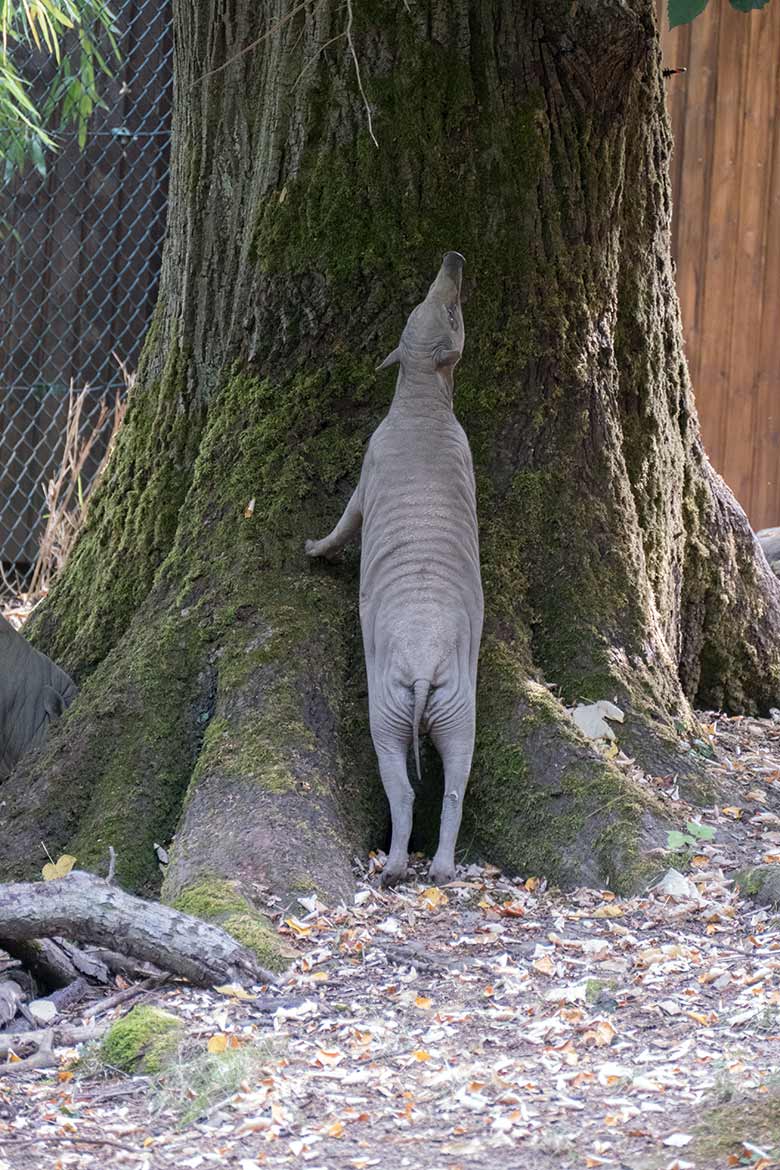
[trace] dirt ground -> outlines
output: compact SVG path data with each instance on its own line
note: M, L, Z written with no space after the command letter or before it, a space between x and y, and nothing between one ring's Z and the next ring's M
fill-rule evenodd
M780 1166L780 918L736 892L733 874L748 864L780 862L780 724L702 714L701 740L691 743L729 794L728 802L696 813L679 798L673 778L644 777L664 798L681 832L691 817L713 830L682 851L680 867L645 895L623 900L606 891L556 892L535 874L513 881L489 866L461 868L457 881L441 891L426 887L422 862L416 880L390 893L378 888L379 855L361 870L354 904L331 912L308 898L279 924L298 952L297 962L278 987L205 992L174 981L145 997L186 1021L186 1040L167 1074L130 1076L100 1065L93 1052L62 1051L60 1071L7 1072L0 1080L0 1170L52 1167L194 1168L204 1166L368 1170L376 1166L422 1170L560 1170L602 1166L628 1170L718 1170L720 1166ZM89 1018L91 1003L73 1011L74 1024Z

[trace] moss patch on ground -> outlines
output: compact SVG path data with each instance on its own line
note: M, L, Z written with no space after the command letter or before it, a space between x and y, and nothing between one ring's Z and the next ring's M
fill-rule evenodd
M697 1165L717 1170L721 1167L756 1164L755 1159L742 1145L745 1141L766 1151L774 1161L780 1153L780 1091L776 1084L768 1087L768 1091L728 1102L707 1110L696 1127L694 1142L685 1148L684 1157Z
M128 1073L158 1073L174 1056L183 1032L183 1022L175 1015L151 1006L138 1005L111 1026L100 1044L100 1057L105 1064Z

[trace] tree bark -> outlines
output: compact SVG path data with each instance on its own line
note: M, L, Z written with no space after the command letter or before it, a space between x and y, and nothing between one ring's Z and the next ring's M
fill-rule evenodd
M704 456L685 363L670 253L669 145L653 0L435 0L335 2L176 0L176 76L170 214L159 300L124 429L73 559L34 624L34 640L82 684L80 697L43 754L24 763L3 789L4 873L25 874L41 839L91 865L114 844L120 879L143 891L160 884L153 842L175 840L162 893L195 913L247 920L273 894L289 904L307 890L332 900L349 895L353 854L383 843L387 820L367 728L366 690L357 620L356 551L335 566L309 565L302 542L330 530L356 483L365 442L390 403L390 377L374 373L449 248L466 255L466 355L456 375L456 410L470 438L477 472L486 620L479 679L477 748L461 838L464 851L555 880L630 887L644 874L643 848L664 842L661 807L580 738L561 703L610 698L628 711L620 743L657 774L697 772L679 747L676 726L693 727L692 702L756 713L777 700L780 665L780 593L740 509ZM428 751L416 825L418 847L431 848L441 788L436 762Z

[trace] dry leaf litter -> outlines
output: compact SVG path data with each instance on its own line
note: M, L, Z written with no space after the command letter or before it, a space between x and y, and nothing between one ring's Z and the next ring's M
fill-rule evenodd
M780 1060L780 917L736 894L732 875L743 866L780 860L780 726L770 721L702 715L702 738L691 748L709 757L713 779L728 783L729 803L696 812L681 799L674 779L649 777L619 752L616 762L663 797L675 825L694 818L716 830L712 840L697 841L685 873L670 869L649 893L624 900L606 891L549 889L541 876L513 880L489 865L460 867L457 880L444 889L426 888L422 861L408 884L388 893L378 887L381 853L359 872L354 904L333 910L308 897L276 922L299 952L293 969L275 988L201 990L173 981L143 997L185 1021L188 1052L255 1052L252 1075L184 1122L156 1078L98 1070L83 1048L59 1051L60 1071L30 1071L0 1079L0 1170L124 1166L146 1170L224 1166L245 1170L304 1167L314 1170L369 1170L378 1166L419 1170L538 1170L611 1166L623 1170L716 1170L716 1166L780 1166L780 1154L736 1127L728 1154L715 1163L695 1154L701 1111L729 1094L771 1095ZM72 1024L88 1022L95 1004L82 1004L68 1015ZM185 1082L183 1099L199 1100Z

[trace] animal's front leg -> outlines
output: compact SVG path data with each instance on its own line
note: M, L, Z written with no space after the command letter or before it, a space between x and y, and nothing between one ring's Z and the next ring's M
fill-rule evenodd
M409 838L411 833L414 796L414 792L408 778L406 763L408 744L399 742L391 746L383 746L375 741L375 746L382 781L390 806L392 825L392 836L390 852L381 878L383 886L392 886L405 879L407 871Z
M360 530L363 518L359 498L359 487L353 494L338 524L329 535L317 541L307 540L305 546L305 551L308 556L329 559L337 557L344 547Z
M474 740L473 727L461 733L443 732L438 735L432 731L432 737L442 759L445 776L445 785L438 847L429 872L429 880L435 885L445 884L453 880L455 875L455 865L454 854L463 811L463 803L471 767Z

